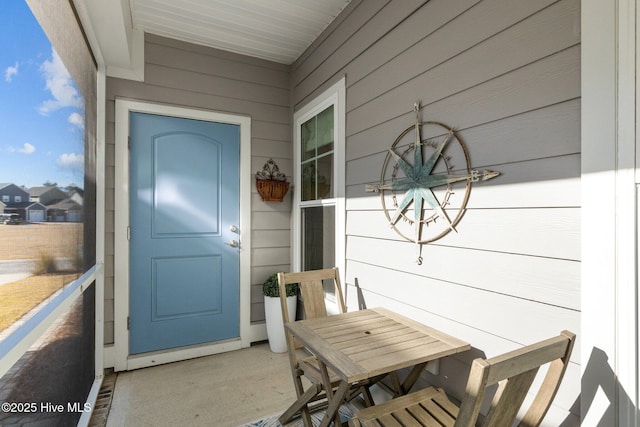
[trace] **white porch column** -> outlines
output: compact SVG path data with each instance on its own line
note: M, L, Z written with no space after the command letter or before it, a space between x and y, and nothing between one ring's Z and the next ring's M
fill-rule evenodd
M637 267L638 263L637 172L637 78L636 29L637 17L636 2L632 0L582 0L582 293L581 352L582 374L581 408L583 425L638 426L638 312Z

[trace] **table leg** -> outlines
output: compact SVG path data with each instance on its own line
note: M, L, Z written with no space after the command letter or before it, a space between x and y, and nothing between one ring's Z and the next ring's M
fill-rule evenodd
M311 385L309 389L298 398L279 418L280 424L285 424L289 422L299 411L302 417L305 421L305 426L311 424L308 407L307 410L303 409L312 399L320 393L321 387L320 385Z
M391 384L391 386L394 392L394 397L397 397L401 396L405 394L397 372L398 371L394 371L389 373L389 377Z
M328 427L332 420L335 421L335 427L339 427L342 426L339 413L339 409L350 387L350 384L345 382L341 382L339 386L336 390L329 402L326 412L319 426L320 427Z
M339 413L339 409L350 387L349 383L342 381L334 393L332 386L327 367L324 362L318 360L320 370L325 388L328 403L328 407L319 427L328 427L333 418L335 422L333 426L338 427L342 426Z
M420 375L426 366L428 362L424 362L414 366L411 370L408 375L403 382L401 388L402 394L407 394L411 389L418 379Z

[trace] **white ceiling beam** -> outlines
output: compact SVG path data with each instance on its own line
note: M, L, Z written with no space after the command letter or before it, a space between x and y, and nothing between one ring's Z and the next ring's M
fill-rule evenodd
M104 59L107 76L123 78L141 81L144 79L144 32L133 28L129 0L92 1L88 0L75 0L77 9L82 9L91 22L91 27L98 42L101 54Z

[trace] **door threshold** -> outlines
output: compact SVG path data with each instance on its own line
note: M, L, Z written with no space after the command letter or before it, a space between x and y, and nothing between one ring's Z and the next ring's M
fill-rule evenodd
M239 337L237 338L211 343L176 348L133 355L129 355L127 359L127 370L132 370L185 360L241 349L242 347L242 341Z

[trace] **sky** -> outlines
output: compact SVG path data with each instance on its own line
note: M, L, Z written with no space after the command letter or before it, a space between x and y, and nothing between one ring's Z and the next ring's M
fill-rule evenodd
M28 188L42 185L47 182L63 187L73 184L82 187L83 183L84 142L84 115L83 98L65 67L24 0L4 0L2 4L2 12L0 16L0 183L11 183Z

